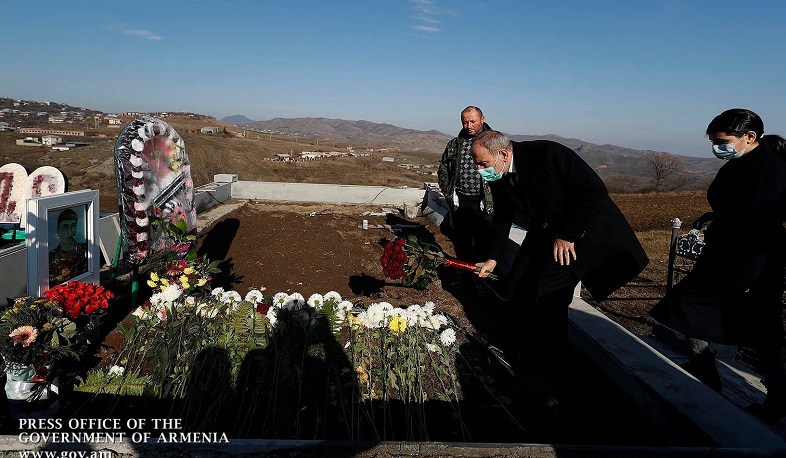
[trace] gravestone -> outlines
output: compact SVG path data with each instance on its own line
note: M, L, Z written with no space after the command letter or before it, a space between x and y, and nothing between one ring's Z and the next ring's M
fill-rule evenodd
M28 175L26 170L22 165L14 163L9 163L0 167L0 223L15 224L20 224L23 213L25 208L24 203L24 190Z
M61 171L52 166L41 166L29 175L23 166L15 163L9 163L0 167L0 223L17 224L23 229L26 225L25 203L28 199L57 194L65 193L65 180Z
M184 220L189 231L196 230L196 214L194 204L194 187L190 172L190 163L183 140L169 124L156 118L146 116L130 122L122 129L115 146L115 166L120 212L120 222L125 259L132 265L140 265L153 253L167 250L172 243L168 236L165 223L175 223L179 220Z
M32 172L27 178L26 183L23 189L23 203L29 199L64 193L66 189L65 179L61 171L54 167L50 166L41 166ZM27 213L23 211L20 224L22 228L26 227Z

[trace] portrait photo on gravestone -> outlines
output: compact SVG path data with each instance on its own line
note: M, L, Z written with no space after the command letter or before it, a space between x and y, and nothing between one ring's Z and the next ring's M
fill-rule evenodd
M84 205L56 210L50 210L48 218L50 239L49 246L54 248L49 251L49 285L53 286L64 282L87 271L87 244L85 240L85 220L86 210Z

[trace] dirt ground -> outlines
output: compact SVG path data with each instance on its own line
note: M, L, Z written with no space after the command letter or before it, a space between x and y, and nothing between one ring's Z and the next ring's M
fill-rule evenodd
M379 261L384 241L414 233L422 240L436 244L451 256L455 253L447 233L422 216L407 220L398 211L384 216L362 216L364 212L381 212L378 206L339 206L320 204L288 204L251 202L221 220L199 236L200 251L211 259L225 259L225 266L234 273L233 277L218 280L224 286L231 287L243 294L252 288L264 287L270 296L280 291L299 292L305 296L335 290L344 296L368 303L384 300L395 305L433 302L469 329L474 329L465 309L471 305L461 305L461 292L474 296L473 291L449 290L448 285L454 272L445 271L427 290L416 290L385 279ZM612 196L636 231L650 258L650 264L639 277L596 306L637 335L649 334L652 323L646 313L665 291L671 217L679 217L685 227L708 208L702 193L642 194ZM474 308L481 308L483 303L498 303L491 298L477 298ZM394 231L372 228L383 224L402 227ZM361 230L362 219L367 219L371 229Z

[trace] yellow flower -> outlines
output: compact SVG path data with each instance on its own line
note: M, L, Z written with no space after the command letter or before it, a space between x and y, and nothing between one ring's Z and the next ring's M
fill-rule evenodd
M184 274L189 275L193 273L194 273L194 269L191 267L186 267L183 271Z
M186 281L181 283L181 288L184 290L188 290L190 288L190 284Z
M348 322L350 327L354 329L361 327L361 325L360 320L354 315L349 313L348 318Z
M155 288L157 284L156 282L151 279L152 280L147 280L147 283L151 288Z
M406 330L407 324L406 326L406 322L402 317L396 316L390 320L388 327L394 332L398 333L402 333Z
M186 275L182 275L179 277L179 281L182 283L188 283L189 279Z
M200 278L197 283L197 287L198 286L200 287L205 285L207 281L206 279L202 278Z
M362 365L358 365L355 370L357 374L359 382L362 384L366 384L367 383L369 379L369 375L368 374Z
M150 279L154 282L157 282L159 280L159 276L154 272L153 271L150 275Z
M43 329L44 331L48 331L54 328L54 325L51 323L48 322L43 325Z
M169 286L169 283L167 279L161 278L160 280L160 284L162 288L167 288L165 287Z

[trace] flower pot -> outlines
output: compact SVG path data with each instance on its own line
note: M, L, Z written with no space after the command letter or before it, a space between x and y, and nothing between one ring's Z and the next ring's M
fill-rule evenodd
M34 365L26 365L13 362L6 362L5 372L6 376L5 390L8 400L29 400L34 393L40 389L41 382L33 381L36 371ZM48 382L37 399L42 400L53 399L58 393L58 380L56 377L52 382Z
M56 376L51 382L43 382L33 381L36 371L34 366L5 361L5 391L12 417L16 419L23 418L46 418L55 415L59 409L59 405L57 401L59 388L59 381Z

